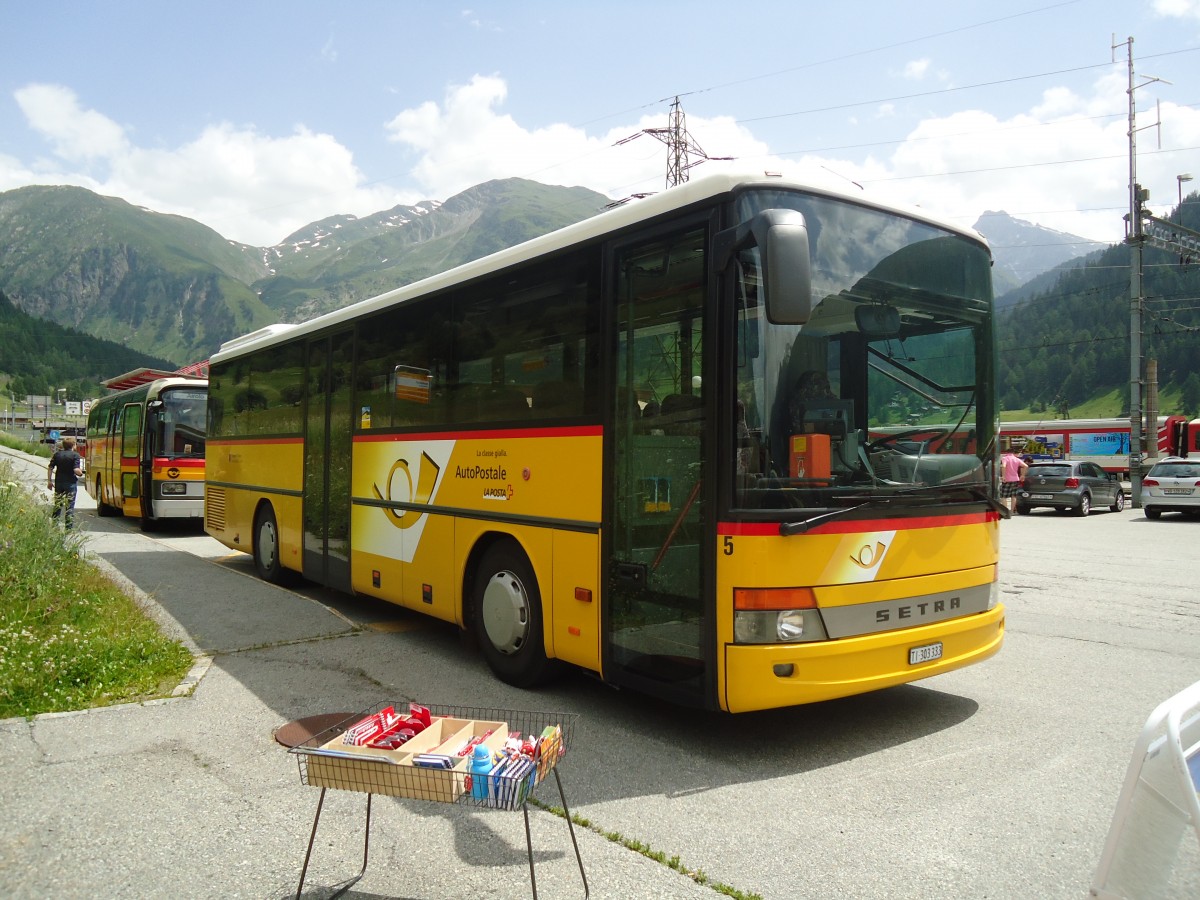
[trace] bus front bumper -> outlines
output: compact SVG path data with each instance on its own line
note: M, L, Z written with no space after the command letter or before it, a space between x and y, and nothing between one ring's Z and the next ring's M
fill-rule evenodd
M1003 642L1006 612L1002 603L991 610L970 616L916 628L820 642L779 645L725 645L725 709L731 713L786 707L854 695L934 676L983 660L998 652ZM910 665L910 650L941 643L941 658Z

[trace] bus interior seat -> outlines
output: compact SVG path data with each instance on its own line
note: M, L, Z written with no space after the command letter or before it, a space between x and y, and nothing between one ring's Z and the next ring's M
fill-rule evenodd
M700 396L693 394L670 394L663 399L655 427L661 427L666 434L699 434L703 425L702 401Z

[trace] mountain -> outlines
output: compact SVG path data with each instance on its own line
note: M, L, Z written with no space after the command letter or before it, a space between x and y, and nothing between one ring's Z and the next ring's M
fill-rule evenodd
M973 226L986 237L991 245L995 262L993 273L996 297L1000 297L1011 290L1025 284L1036 277L1071 260L1105 249L1108 245L1044 227L1013 217L1002 211L986 211Z
M232 242L191 219L160 214L74 187L27 187L0 194L0 288L17 310L73 330L43 341L22 331L4 339L53 360L60 345L76 346L83 331L178 364L205 359L225 340L273 322L297 322L395 288L597 214L609 203L604 195L582 188L552 187L518 178L481 183L448 199L396 207L367 216L335 215L309 224L273 247L257 248ZM1128 247L1109 247L1022 221L1002 212L988 212L975 225L994 245L1000 352L999 386L1005 409L1127 392L1129 303ZM1200 295L1200 266L1186 266L1164 251L1146 250L1146 351L1158 360L1161 389L1170 397L1194 371L1200 323L1194 298ZM1193 194L1183 206L1184 225L1200 231L1200 205ZM135 367L123 363L98 373L104 377Z
M228 241L209 228L184 217L156 213L73 186L29 186L0 194L0 232L6 236L0 247L0 287L20 311L167 359L188 362L203 358L221 342L275 320L249 285L267 272L253 249Z
M550 232L599 213L610 202L606 196L587 189L550 186L521 179L506 179L479 184L441 203L430 201L410 207L401 206L360 219L342 215L311 224L265 252L264 259L271 268L270 274L253 285L266 305L277 311L284 321L301 321L393 289Z
M257 248L232 242L192 219L153 212L76 187L33 186L0 193L0 288L20 311L183 364L207 358L223 342L269 323L303 321L584 219L604 209L609 198L588 189L553 187L517 178L480 184L449 199L398 207L361 218L341 214L314 222L273 247Z

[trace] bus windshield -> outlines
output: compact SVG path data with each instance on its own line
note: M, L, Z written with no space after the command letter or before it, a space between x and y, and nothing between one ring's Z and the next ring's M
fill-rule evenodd
M161 396L161 406L154 410L155 420L153 431L152 455L172 458L204 458L207 398L207 390L177 389L165 390Z
M983 244L923 222L828 198L783 191L754 191L742 195L736 212L741 222L766 209L796 209L803 214L808 233L814 307L805 324L772 323L759 285L759 248L742 251L738 257L734 329L736 337L733 447L734 475L733 508L776 511L793 518L797 510L825 511L903 495L924 503L983 497L991 474L994 410L990 377L993 347L989 253Z

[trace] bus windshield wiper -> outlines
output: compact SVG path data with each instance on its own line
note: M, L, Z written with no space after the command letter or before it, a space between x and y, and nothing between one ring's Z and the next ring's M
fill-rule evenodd
M880 497L870 499L863 503L853 506L831 510L800 521L780 523L779 532L781 536L790 536L804 533L816 526L868 507L876 503L889 501L889 497Z
M870 496L866 501L853 506L826 511L800 521L781 523L779 529L781 536L788 536L805 533L812 528L874 505L888 505L893 499L945 492L950 489L966 491L972 498L983 501L1004 518L1011 518L1011 513L984 489L970 485L923 485L902 488L886 494Z

